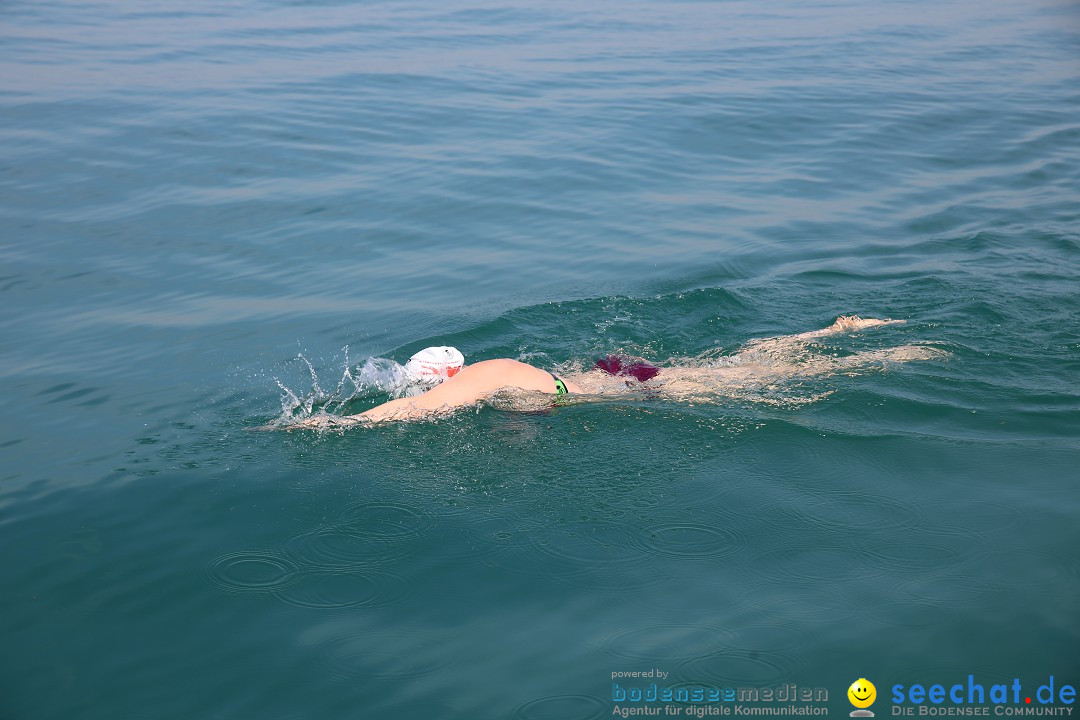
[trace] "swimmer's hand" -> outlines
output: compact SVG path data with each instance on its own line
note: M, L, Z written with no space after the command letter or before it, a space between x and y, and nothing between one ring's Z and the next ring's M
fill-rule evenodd
M310 429L325 430L349 427L358 423L358 419L322 414L306 418L290 425L285 426L284 430L291 431L299 429Z
M321 415L307 418L294 422L289 422L278 420L265 425L244 428L249 431L267 432L284 430L288 432L299 429L327 429L340 425L344 426L352 423L342 422L343 418L336 418L331 416Z
M413 399L407 398L401 400L391 401L360 414L343 417L324 413L296 420L280 420L267 425L248 428L253 431L274 431L283 430L290 432L297 430L313 430L322 431L342 429L359 426L369 426L385 422L419 419L445 414L449 408L443 407L432 409L417 408L413 404Z

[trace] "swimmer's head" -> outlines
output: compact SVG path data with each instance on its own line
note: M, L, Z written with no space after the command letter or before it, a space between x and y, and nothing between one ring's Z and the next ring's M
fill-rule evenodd
M632 377L642 382L646 381L656 376L661 369L642 359L615 355L609 355L596 361L594 368L615 376Z
M455 348L447 346L435 346L426 348L413 355L404 367L407 377L413 382L419 383L436 384L454 376L464 366L464 358L461 352Z

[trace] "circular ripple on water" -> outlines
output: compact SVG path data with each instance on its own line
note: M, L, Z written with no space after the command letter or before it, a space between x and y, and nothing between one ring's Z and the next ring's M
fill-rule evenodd
M637 561L641 560L641 552L631 541L629 532L619 525L599 524L594 526L564 528L544 534L537 545L537 552L557 561L554 565L545 565L543 574L546 578L577 589L590 589L596 592L623 594L629 589L637 589L660 582L653 574L641 571Z
M466 536L472 547L474 557L490 567L513 574L529 576L544 576L545 574L537 559L540 544L552 530L538 521L517 519L510 521L500 519L490 522L473 523L466 531Z
M883 569L863 547L823 547L803 546L775 549L753 556L754 565L764 570L768 577L781 578L786 582L798 580L836 584L853 583L879 577L885 573Z
M633 538L646 550L667 556L683 558L717 558L726 557L736 553L746 544L745 538L739 533L727 528L705 524L682 523L652 528Z
M231 592L276 592L295 582L298 576L298 569L286 556L268 551L245 551L232 553L220 556L210 563L207 571L210 581Z
M431 516L423 510L406 505L384 502L362 502L345 507L332 526L345 529L358 536L381 540L396 540L415 537L426 533L431 527L433 523Z
M810 586L794 586L784 583L769 585L750 585L743 589L738 605L765 617L790 619L811 624L846 623L859 619L864 611L862 599L858 594L846 592L845 587L823 583L816 583Z
M989 608L1001 603L998 579L989 579L976 576L934 575L915 578L899 583L896 588L896 593L900 599L909 599L919 604L961 611ZM996 600L995 593L999 596Z
M546 527L543 523L530 519L507 519L495 517L489 519L475 520L467 527L465 532L475 551L482 555L490 551L495 552L509 548L525 547L535 544L535 536Z
M575 568L549 568L541 574L544 578L576 590L585 590L600 594L605 594L625 603L628 590L633 590L637 595L642 589L663 583L663 579L651 573L638 572L633 564L617 564L610 567L600 566L593 567L583 566Z
M775 624L745 625L731 628L732 639L729 646L735 649L750 652L793 652L808 647L811 642L811 635L794 624L773 623Z
M343 679L394 679L415 678L433 674L445 669L457 660L448 641L440 637L421 633L373 632L357 636L336 638L322 644L319 649L328 675Z
M972 543L969 548L963 550L945 545L918 543L897 542L880 547L868 549L868 554L886 567L889 573L924 574L928 572L935 572L939 573L959 565L974 555L977 547Z
M791 677L800 664L794 653L739 650L728 650L723 652L684 661L675 666L672 676L702 678L707 679L709 684L734 686L745 685L764 685L779 682Z
M606 636L599 643L600 648L616 657L636 661L671 662L710 655L730 645L731 634L723 628L697 624L657 624L622 630Z
M810 493L800 496L792 502L791 511L814 527L852 529L893 530L914 527L924 520L925 512L921 506L914 502L884 495L859 492L828 492L824 493Z
M673 619L678 616L686 617L690 621L695 621L721 607L733 607L739 604L743 576L736 571L698 573L688 579L681 567L674 567L663 573L655 573L656 584L654 591L629 593L622 598L625 602L652 614L663 613L662 617Z
M606 524L554 529L543 534L537 539L536 550L573 566L594 567L597 563L612 564L629 563L640 559L640 553L631 541L630 533L623 526Z
M490 566L505 571L549 580L580 589L622 594L628 589L636 589L662 581L654 573L642 572L636 563L642 559L642 552L630 539L629 533L622 527L603 523L586 527L541 527L501 547L488 545L488 551L481 556L481 561Z
M963 574L967 579L987 579L986 594L981 603L982 607L993 607L1008 603L1011 607L1031 601L1041 603L1047 613L1058 613L1075 605L1073 601L1080 589L1080 561L1070 548L1005 546L1003 547L982 547L964 567Z
M408 555L410 549L407 543L390 540L382 540L357 534L349 527L332 526L314 529L291 538L286 545L286 552L300 567L320 569L340 569L374 567Z
M354 572L313 572L301 573L297 581L276 594L283 602L297 607L321 610L385 606L401 602L408 595L408 584L399 576L384 572Z
M1080 558L1070 552L1052 547L1038 548L1015 546L983 547L973 554L972 563L976 568L973 573L997 574L1000 586L1026 586L1047 588L1064 583L1068 584L1070 579L1080 578ZM1000 571L1008 568L1007 572Z
M924 629L938 626L955 621L955 614L946 611L940 606L912 600L892 600L884 602L876 603L866 609L863 621L874 622L880 625L905 629Z
M763 525L766 531L781 530L789 528L794 524L802 521L801 516L797 515L795 505L788 500L787 489L765 485L756 496L751 494L741 495L729 495L723 503L728 515L755 528Z
M567 694L542 698L534 700L517 707L514 711L513 717L519 720L592 720L606 716L607 704L600 698L584 694Z
M1018 524L1022 513L1015 507L1006 503L993 500L972 498L970 499L934 502L932 506L933 517L925 517L918 527L921 533L940 535L962 535L966 536L1006 531ZM934 518L940 518L941 522L936 522Z

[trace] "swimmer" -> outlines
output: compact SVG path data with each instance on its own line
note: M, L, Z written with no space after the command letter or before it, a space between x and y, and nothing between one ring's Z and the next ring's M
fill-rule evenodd
M737 354L688 366L659 367L641 359L613 356L599 359L591 370L557 375L513 359L492 359L460 367L435 387L417 396L395 399L358 414L343 417L323 415L307 418L286 428L329 428L431 417L501 396L541 399L541 407L563 404L571 399L584 400L631 396L664 397L691 402L721 395L734 396L724 389L770 383L797 375L812 376L849 369L877 361L928 359L943 354L925 346L908 345L883 351L868 351L845 357L807 354L807 341L839 333L904 322L900 320L864 319L857 316L841 316L829 327L795 335L750 340ZM513 409L537 409L537 403L518 403Z

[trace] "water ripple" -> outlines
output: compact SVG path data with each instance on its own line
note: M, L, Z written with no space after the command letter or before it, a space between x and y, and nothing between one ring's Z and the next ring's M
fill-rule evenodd
M630 533L624 526L599 523L586 527L561 528L547 532L537 537L535 547L537 551L548 555L570 567L586 565L619 565L633 562L640 557L630 541Z
M729 646L732 635L729 630L716 626L697 624L652 624L633 628L621 630L601 638L599 646L612 656L637 661L662 662L673 662L689 658L703 657Z
M410 548L408 544L382 540L358 534L350 527L331 526L314 529L293 537L286 543L285 551L300 567L323 569L371 567L384 564L407 554Z
M794 624L773 623L775 624L745 625L730 628L732 640L729 647L749 652L762 651L778 653L794 653L803 649L811 643L812 637L809 632Z
M641 534L635 535L635 541L639 543L647 550L672 557L689 558L717 558L724 557L737 553L746 543L746 538L736 530L707 524L682 523L669 525L643 530Z
M544 526L540 521L536 520L493 516L494 517L475 520L466 528L466 534L472 544L472 549L482 556L531 546L535 541L535 536Z
M542 578L575 588L622 596L628 588L638 589L663 582L657 573L643 572L640 565L641 551L631 539L629 531L622 526L605 523L598 523L587 527L539 528L512 538L513 541L498 545L490 544L480 548L480 558L483 563L507 572Z
M765 685L775 683L790 678L803 663L798 660L796 653L734 650L727 650L723 652L687 660L676 665L672 675L684 678L699 678L706 681L711 685L737 686L744 685Z
M347 528L358 536L379 540L397 540L416 537L427 532L432 527L432 518L427 512L412 506L387 502L377 503L362 502L343 508L335 527Z
M295 582L276 593L277 597L288 604L304 608L320 610L384 606L401 602L409 592L409 585L402 577L386 572L371 573L363 572L302 572Z
M782 583L777 585L749 584L741 589L738 602L742 607L751 608L764 616L787 620L820 624L835 623L849 623L859 620L867 610L859 594L845 591L842 587L825 583L806 585L790 585Z
M878 561L891 572L914 575L930 572L941 572L959 565L972 557L978 551L975 543L964 543L967 547L956 547L956 543L949 545L914 542L898 542L894 540L877 547L867 547L867 553Z
M343 637L334 637L319 644L318 653L327 673L333 677L352 680L385 679L413 679L431 675L445 669L455 662L456 658L452 650L453 646L446 638L436 635L410 631L379 631Z
M606 716L607 703L598 697L584 694L564 694L535 699L517 707L513 712L513 717L519 720L594 720Z
M297 567L284 555L270 551L258 550L230 553L220 556L210 563L208 570L210 580L229 592L278 592L295 582L299 577Z
M290 538L286 544L286 551L301 567L317 569L341 569L379 566L410 553L414 541L430 532L434 526L433 517L427 512L406 504L383 502L361 502L344 506L330 524L303 532Z
M904 499L878 494L861 492L838 492L802 494L790 500L792 512L806 520L810 524L817 527L902 530L916 526L927 513L920 504Z
M830 547L824 546L803 546L773 549L754 555L753 565L766 569L771 578L783 579L786 584L795 581L807 581L811 583L826 583L831 586L855 583L877 578L887 572L881 563L873 561L871 554L861 546Z
M954 622L955 615L938 604L912 599L893 599L875 603L865 611L864 621L876 623L883 626L914 630L921 630Z
M938 535L962 535L998 533L1004 533L1015 527L1020 521L1022 514L1016 506L999 500L973 497L953 500L943 500L935 502L933 506L933 517L925 517L919 525L920 532Z
M979 577L967 575L931 575L908 579L897 584L896 591L900 597L925 606L935 606L952 610L994 607L1006 601L999 591L999 582L996 578Z

